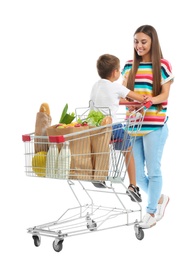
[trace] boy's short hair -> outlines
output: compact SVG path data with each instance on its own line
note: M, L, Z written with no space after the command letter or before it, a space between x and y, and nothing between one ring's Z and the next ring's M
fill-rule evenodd
M113 71L113 70L121 68L120 67L120 60L116 56L108 54L104 54L100 56L97 61L97 65L96 63L98 73L101 78L106 79L110 77Z

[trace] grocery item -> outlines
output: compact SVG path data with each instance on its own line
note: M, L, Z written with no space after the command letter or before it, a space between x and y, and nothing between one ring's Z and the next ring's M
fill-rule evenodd
M70 174L69 179L90 180L91 180L93 176L92 168L91 147L90 136L89 132L85 132L89 130L89 126L87 125L83 126L81 125L77 127L75 126L68 127L62 128L58 128L54 125L47 128L47 135L50 136L57 136L70 135L66 137L66 141L70 141L71 161L71 170ZM58 145L59 151L62 147L62 143L58 143ZM70 134L72 134L76 133L78 132L75 139L75 136Z
M56 144L50 144L49 149L47 153L46 162L46 176L49 177L56 177L55 175L57 172L57 163L59 152L58 148Z
M106 125L112 124L112 117L110 116L106 116L102 119L101 124L101 126Z
M39 112L42 112L48 114L46 115L50 115L50 109L48 103L42 103L40 107Z
M104 116L104 118L99 121L100 126L104 126L109 125L105 128L99 127L99 130L97 126L97 130L93 131L91 131L91 145L92 159L94 174L94 180L101 181L105 181L107 176L108 176L109 167L110 153L110 146L109 146L111 138L112 126L109 124L112 124L112 118L109 116ZM97 114L97 118L99 120L98 118L101 118L101 114ZM91 126L91 130L95 127ZM96 116L94 117L92 118L96 118ZM94 112L93 115L95 115Z
M91 110L88 115L86 119L86 122L91 126L100 126L102 121L105 116L101 111L99 111Z
M68 109L68 104L66 104L62 112L59 123L68 124L69 124L73 121L75 117L75 113L73 112L70 114L67 113Z
M32 170L34 171L37 176L41 177L45 177L46 171L46 160L47 152L43 151L41 151L37 153L33 156L32 161Z
M63 178L68 179L68 178L70 171L71 155L69 144L69 141L66 141L62 147L59 154L58 159L58 171L59 177Z
M47 136L46 130L51 124L52 118L51 118L49 105L46 103L42 103L40 107L39 112L37 112L35 126L35 136ZM48 146L47 139L36 139L35 137L35 146L34 144L35 149L35 153L39 152L40 151L48 151Z

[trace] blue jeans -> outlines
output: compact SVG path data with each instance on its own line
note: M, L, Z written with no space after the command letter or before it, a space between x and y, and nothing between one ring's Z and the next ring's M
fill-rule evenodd
M124 151L128 150L128 149L131 145L132 136L131 138L127 131L123 130L125 129L125 125L124 125L120 123L119 124L113 125L112 130L112 134L111 141L113 141L113 145L115 150L120 150Z
M166 123L163 127L144 136L137 136L133 146L133 151L135 163L136 173L136 180L138 185L143 191L147 193L148 197L148 204L146 210L147 213L155 213L157 209L157 205L160 197L161 196L162 184L161 161L163 153L163 149L168 135L168 127ZM145 171L147 168L147 174Z

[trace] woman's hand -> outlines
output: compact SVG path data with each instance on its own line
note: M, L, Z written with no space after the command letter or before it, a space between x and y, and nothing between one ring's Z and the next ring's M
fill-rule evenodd
M153 97L152 96L148 96L144 95L144 103L151 101L149 102L153 103Z

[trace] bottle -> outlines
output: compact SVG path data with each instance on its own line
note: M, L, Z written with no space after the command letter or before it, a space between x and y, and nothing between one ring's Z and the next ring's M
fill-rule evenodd
M58 159L58 171L59 177L64 179L68 179L68 178L70 171L71 155L69 144L69 141L66 141L62 147L59 154Z
M46 177L56 178L57 168L57 162L59 154L59 151L57 145L55 143L51 143L49 147L49 149L47 153L46 162Z

